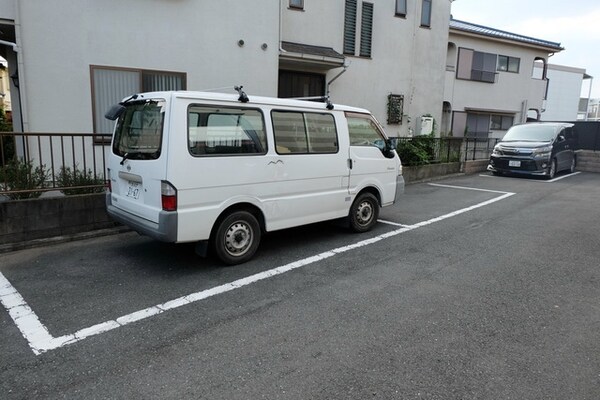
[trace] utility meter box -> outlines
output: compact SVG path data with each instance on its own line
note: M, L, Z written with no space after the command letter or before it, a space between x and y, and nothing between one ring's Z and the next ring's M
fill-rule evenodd
M417 131L417 135L428 135L432 133L433 133L434 122L434 118L432 117L422 116L418 121Z

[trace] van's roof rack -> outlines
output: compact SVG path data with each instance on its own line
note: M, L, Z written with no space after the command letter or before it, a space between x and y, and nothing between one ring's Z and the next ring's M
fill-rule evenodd
M317 100L326 103L326 107L329 111L330 110L334 109L334 106L329 97L330 96L310 96L306 97L295 97L290 99L299 100L304 100L308 101Z
M248 96L246 94L243 90L243 86L241 85L239 86L235 86L234 89L235 90L238 92L239 96L238 101L239 101L243 103L247 103L249 100Z

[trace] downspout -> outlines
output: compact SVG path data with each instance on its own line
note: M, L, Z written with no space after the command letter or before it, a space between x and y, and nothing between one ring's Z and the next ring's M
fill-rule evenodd
M346 65L344 62L343 70L334 77L329 81L327 82L326 89L326 98L329 99L330 95L330 85L343 74L346 72L350 64Z
M585 112L585 121L588 121L589 115L589 106L591 98L591 95L593 83L593 77L590 76L590 81L588 95L586 107Z

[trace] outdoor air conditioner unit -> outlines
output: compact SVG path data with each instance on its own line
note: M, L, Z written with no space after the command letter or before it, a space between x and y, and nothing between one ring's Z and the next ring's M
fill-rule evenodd
M417 135L428 135L432 133L433 132L434 124L434 118L432 117L422 116L418 121L417 131Z

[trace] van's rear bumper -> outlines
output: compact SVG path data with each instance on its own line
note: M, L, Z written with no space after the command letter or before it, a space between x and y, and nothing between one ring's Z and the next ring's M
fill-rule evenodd
M404 192L405 186L405 181L403 175L398 175L396 179L396 189L395 193L394 202L395 203Z
M111 193L107 193L106 198L106 203L107 213L116 221L130 227L137 232L163 242L177 242L177 213L161 211L159 215L159 222L155 223L142 218L122 210L112 205L112 200Z

